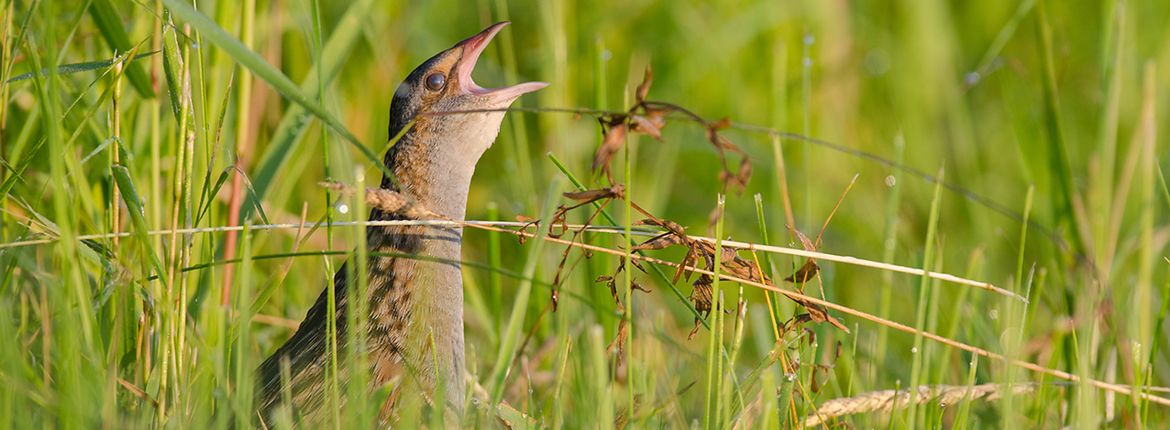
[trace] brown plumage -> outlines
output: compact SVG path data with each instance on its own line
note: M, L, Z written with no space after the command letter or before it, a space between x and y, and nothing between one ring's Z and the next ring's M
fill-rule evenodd
M368 296L360 298L368 304L366 340L369 348L370 391L391 384L396 389L391 399L417 401L442 386L449 409L460 413L463 403L462 374L464 370L461 277L459 265L462 229L453 227L413 226L368 227L367 242L370 253L433 257L429 259L370 255L367 266ZM498 89L482 89L470 77L477 59L493 36L508 23L496 24L442 52L417 67L396 90L391 106L389 136L396 136L413 121L413 125L387 153L384 162L396 178L383 178L381 186L398 192L445 218L463 221L471 177L478 159L496 138L504 113L500 111L436 115L440 112L504 109L521 95L545 87L545 83L531 82ZM267 419L281 401L285 389L291 394L293 413L310 422L319 422L328 403L326 387L329 366L327 330L327 294L323 291L294 335L258 368L257 409ZM334 276L337 337L340 360L346 360L347 267L343 266ZM371 211L370 220L404 219L402 215L375 210ZM281 363L287 363L290 377L287 389L281 385ZM345 361L339 362L339 382L343 387L350 377L344 373Z

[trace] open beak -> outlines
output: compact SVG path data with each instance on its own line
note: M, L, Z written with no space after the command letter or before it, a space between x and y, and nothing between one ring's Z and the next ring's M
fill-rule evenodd
M500 88L482 88L474 82L471 76L478 59L488 44L497 33L511 22L503 21L492 25L477 34L462 41L455 46L463 48L462 58L456 67L456 73L464 91L473 94L490 96L497 99L511 101L524 94L546 87L549 83L541 82L528 82Z

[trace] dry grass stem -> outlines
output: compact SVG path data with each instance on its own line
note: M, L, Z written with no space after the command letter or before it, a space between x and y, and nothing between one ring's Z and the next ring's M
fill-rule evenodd
M786 289L730 275L722 272L719 277L726 280L777 292L793 300L808 302L870 321L900 331L911 334L919 334L928 339L998 361L1034 372L1048 375L1072 382L1082 382L1081 378L1074 374L1021 360L1008 358L1004 355L925 331L919 331L912 327L868 313ZM715 276L714 272L693 266L687 266L665 260L633 254L630 259L678 268L694 273ZM1106 382L1088 377L1084 382L1101 389L1129 396L1134 394L1131 386ZM555 238L546 238L545 240L593 251L615 255L624 255L624 252L593 245L583 244ZM482 225L467 225L470 227L519 235L534 238L539 236L530 232L517 231ZM1147 401L1170 407L1170 399L1142 392L1136 394Z
M804 257L919 276L927 275L931 278L962 285L966 285L1025 300L1024 298L988 283L939 272L926 272L919 268L896 265L860 258L814 251L730 240L723 240L724 247ZM371 221L337 221L330 223L323 222L313 224L291 223L260 224L249 227L253 231L280 230L294 230L308 227L313 228L329 226L340 227L363 225L370 227L383 226L469 226L529 228L534 226L531 222L471 220L460 222L441 219L415 219L411 220ZM209 227L150 230L147 236L221 233L231 231L243 231L243 226ZM0 249L6 249L50 244L57 241L56 236L0 244ZM570 229L584 229L591 233L626 234L620 227L574 224L565 224ZM123 238L132 236L131 232L78 235L78 240L105 240L117 237ZM662 233L658 229L634 228L632 233L638 236L651 237ZM688 236L693 239L714 244L715 239L703 236Z
M1074 374L1007 357L1001 354L928 332L920 332L912 327L845 306L768 284L722 273L719 278L776 292L799 302L815 304L911 334L918 334L937 342L1035 372L1045 374L1069 381L1078 382L1082 379ZM923 270L818 252L740 242L723 241L724 245L737 248L788 254L919 275L924 274ZM453 225L511 234L529 238L540 238L538 234L501 227L531 227L532 223L506 222L429 220L397 221L335 222L334 226L366 225L371 226L394 225ZM397 209L405 214L426 215L432 212L407 200L399 194L388 190L367 190L366 197L369 204L384 210ZM647 256L631 254L633 260L663 265L702 275L715 276L714 272L691 265L686 265ZM627 254L623 251L552 237L544 237L549 241L586 250L620 256ZM988 284L930 271L931 277L994 291L999 289ZM1087 383L1101 389L1126 395L1134 394L1130 386L1106 382L1094 379L1085 379ZM213 228L182 229L177 232L182 234L233 231L238 231L243 227L217 227ZM0 248L26 246L54 242L55 238L0 244ZM1137 394L1142 398L1161 405L1170 406L1170 399L1142 392ZM251 226L252 231L283 228L302 228L301 224L274 224L270 225ZM79 236L79 239L96 239L128 235L128 233ZM350 190L345 185L326 182L326 186L342 191ZM599 228L592 231L620 233L624 232L611 228ZM694 240L715 243L711 238L690 236ZM149 234L163 234L176 233L169 230L158 230ZM645 236L653 233L639 232Z
M817 414L809 416L803 423L804 428L818 426L832 418L855 414L875 412L887 413L906 406L912 401L917 404L936 403L944 407L964 401L980 400L985 401L994 401L1004 396L1005 391L1010 391L1011 395L1018 395L1033 392L1039 384L1031 383L1014 384L1007 390L1003 384L989 383L972 386L962 385L936 385L918 386L915 397L911 399L910 390L883 390L864 393L851 397L833 399L825 402L818 407Z
M412 219L434 219L445 220L446 218L430 210L398 192L386 189L366 187L364 197L369 206L386 212L400 215ZM353 194L355 189L347 185L337 182L320 182L322 186L346 195Z

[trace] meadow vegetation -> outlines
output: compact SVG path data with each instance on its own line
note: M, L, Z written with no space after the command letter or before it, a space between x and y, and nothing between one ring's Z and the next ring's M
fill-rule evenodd
M361 256L366 208L383 200L348 191L379 182L392 91L416 64L498 20L514 21L488 48L475 78L486 87L539 79L552 85L516 103L473 179L467 218L485 222L465 227L463 250L469 403L463 426L577 428L640 427L762 428L848 425L859 428L1159 428L1170 422L1170 358L1163 323L1170 305L1170 193L1165 177L1170 79L1170 3L1161 0L892 1L431 0L427 1L211 0L0 0L0 384L0 428L250 427L254 368L286 338L343 261ZM332 414L329 428L361 427L377 416L377 401L354 402ZM403 427L452 425L440 410L400 411Z

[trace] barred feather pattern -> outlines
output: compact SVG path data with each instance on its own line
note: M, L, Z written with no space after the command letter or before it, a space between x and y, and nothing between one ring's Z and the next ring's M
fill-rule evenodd
M327 330L328 318L328 291L322 291L295 334L259 367L258 408L267 415L282 399L286 389L290 395L295 413L307 422L319 421L318 413L325 409L327 373L330 366ZM432 383L435 373L424 366L411 375L404 375L404 345L412 318L411 287L415 274L425 272L417 266L428 263L409 258L373 255L368 258L368 284L366 301L369 305L369 320L366 336L374 387L382 386L399 376L422 379L424 385ZM423 246L422 236L429 235L453 240L458 248L458 233L450 228L415 226L369 227L366 237L372 254L418 254ZM348 267L344 264L334 275L335 307L339 369L338 382L343 388L349 379L345 371L348 299ZM281 362L286 360L289 372L288 388L281 385ZM371 215L371 220L390 220L402 218L376 210Z

